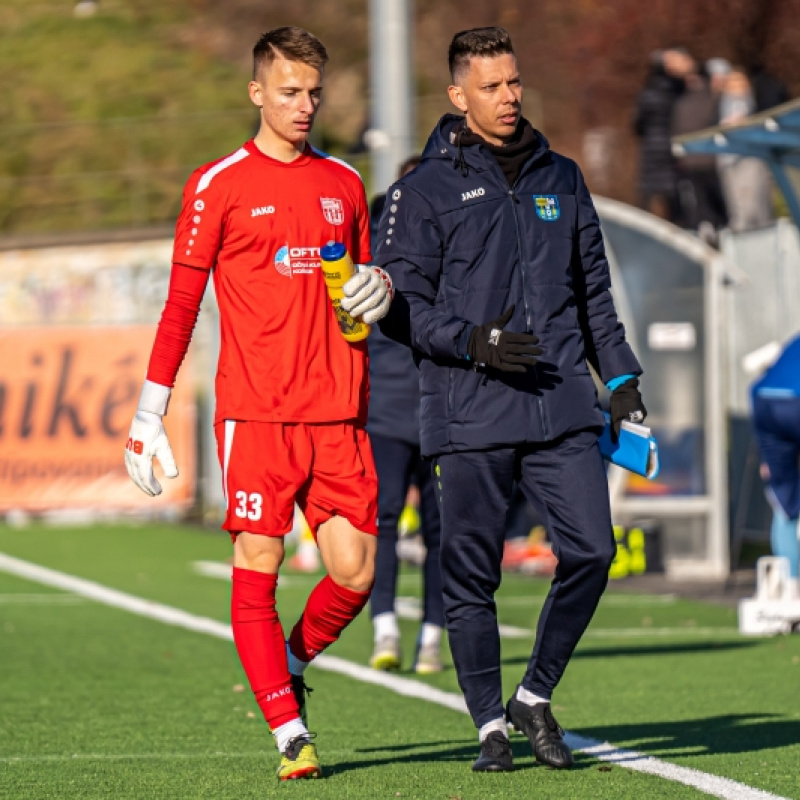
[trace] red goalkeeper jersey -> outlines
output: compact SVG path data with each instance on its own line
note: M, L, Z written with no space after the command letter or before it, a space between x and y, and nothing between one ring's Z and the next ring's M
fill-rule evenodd
M366 340L352 345L342 337L320 268L320 248L331 239L345 244L356 264L370 261L368 208L361 178L351 167L307 146L305 154L288 164L267 157L251 140L233 154L195 170L186 185L174 243L173 263L212 271L220 317L221 347L216 380L216 421L227 419L291 422L365 421L368 388Z

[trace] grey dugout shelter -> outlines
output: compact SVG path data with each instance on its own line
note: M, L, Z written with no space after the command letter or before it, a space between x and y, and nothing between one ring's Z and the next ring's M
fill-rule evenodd
M800 202L795 185L786 168L800 169L800 98L750 116L738 123L730 125L721 125L673 138L673 152L676 157L695 154L729 154L759 158L766 163L784 196L791 216L796 226L800 229Z

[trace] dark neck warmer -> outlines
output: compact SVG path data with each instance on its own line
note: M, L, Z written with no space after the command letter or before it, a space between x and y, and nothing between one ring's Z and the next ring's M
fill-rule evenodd
M464 124L460 138L460 145L465 146L479 144L488 150L495 158L505 176L509 186L513 186L524 164L533 153L539 142L538 134L528 121L522 117L519 123L517 129L508 142L502 145L495 145L488 142L481 136L473 132Z

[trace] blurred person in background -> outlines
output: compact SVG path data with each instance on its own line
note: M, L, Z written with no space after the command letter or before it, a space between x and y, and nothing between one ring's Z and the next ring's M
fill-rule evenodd
M637 97L633 123L634 131L640 141L639 149L638 202L640 207L649 212L676 223L680 216L676 168L671 146L671 122L673 107L684 88L684 78L693 67L693 59L682 46L652 53L650 69L643 88Z
M380 218L385 206L386 200L386 193L382 192L375 195L370 202L370 232L373 249L373 252L376 247L379 222ZM413 154L403 161L398 169L398 177L402 177L407 174L417 166L420 162L420 154Z
M727 77L732 68L730 62L723 58L719 57L714 57L705 62L705 71L708 76L710 89L715 98L717 105L715 124L719 122L719 98L724 88Z
M678 223L681 227L698 232L699 236L710 245L717 246L717 231L726 225L727 215L717 165L717 157L712 154L691 154L676 159L678 193L680 212ZM685 90L676 100L673 107L671 121L672 136L679 136L715 126L719 120L719 100L712 90L708 75L692 60L692 68L684 75Z
M557 565L557 560L553 554L544 523L548 514L539 501L533 505L517 482L515 483L509 504L506 526L506 538L503 551L502 568L507 571L519 571L527 574L546 575L553 576Z
M320 559L315 537L308 525L300 509L296 507L293 531L296 533L296 546L294 554L288 560L287 567L294 571L308 573L316 572L320 567Z
M420 527L425 553L422 569L423 583L423 608L422 623L417 640L413 668L418 673L434 673L442 670L441 644L444 622L444 616L439 558L440 548L440 521L434 488L431 461L421 458L419 434L419 376L410 349L386 337L376 327L369 336L370 374L370 398L367 427L370 437L379 483L378 508L378 541L375 568L375 582L369 602L374 631L374 649L369 664L377 670L398 670L402 663L401 637L395 607L399 562L397 549L399 520L412 482L418 487ZM385 205L385 194L375 196L371 204L371 227L377 234L378 221ZM399 179L412 171L421 159L416 154L402 163L397 174Z
M794 598L800 598L800 543L798 539L798 524L800 517L800 336L796 336L784 347L777 359L751 387L751 398L753 426L761 457L761 474L767 486L767 497L773 512L771 528L771 548L774 555L785 557L789 563L791 593Z
M741 232L765 227L771 224L775 218L772 197L772 180L767 165L760 159L731 154L723 154L718 157L718 165L729 218L729 227L734 232ZM720 98L720 124L733 125L740 123L756 111L756 101L750 79L743 68L735 66L727 76Z
M216 385L215 427L227 508L223 526L233 541L231 623L235 645L256 700L274 736L281 758L278 774L280 780L320 777L322 768L306 725L304 671L313 658L332 644L366 604L372 587L377 533L377 480L366 430L367 342L352 344L344 339L320 269L319 248L330 238L344 243L358 264L370 260L368 208L363 184L354 169L312 148L307 142L321 101L326 50L318 38L298 27L283 27L266 32L254 46L250 101L260 109L261 124L256 136L231 155L195 170L187 183L176 231L169 291L125 453L126 468L135 484L150 496L162 492L151 463L157 457L167 478L178 474L163 423L175 378L188 347L212 269L220 316L221 342ZM275 606L278 572L284 558L284 537L292 530L295 502L300 507L318 543L327 573L315 587L287 641ZM344 285L343 307L369 324L384 316L391 301L391 283L378 269L366 265Z
M616 315L599 221L579 167L550 149L546 138L522 116L522 81L508 31L494 27L456 33L449 47L450 100L463 116L445 114L431 134L418 167L390 188L379 228L377 259L392 275L399 291L381 330L413 347L420 364L420 441L423 456L433 457L442 528L441 561L446 624L452 659L481 745L472 769L479 772L513 771L508 723L528 737L537 760L555 768L568 768L574 759L551 709L551 697L603 593L616 549L610 515L608 485L597 439L605 424L587 359L611 390L611 416L617 432L623 420L642 421L646 414L636 378L642 372ZM532 501L543 502L558 567L540 616L528 668L504 708L500 645L495 594L500 586L507 514L515 479Z

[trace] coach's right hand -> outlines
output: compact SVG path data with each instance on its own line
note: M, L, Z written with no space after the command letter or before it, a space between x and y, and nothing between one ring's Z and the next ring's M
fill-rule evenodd
M132 422L125 450L125 463L128 474L137 487L150 496L156 496L162 492L162 488L154 475L152 463L154 457L158 459L166 477L171 478L177 477L178 471L162 420L167 408L171 392L170 388L145 380L137 411Z
M512 316L515 306L511 305L499 318L483 325L475 327L469 336L468 351L470 359L479 365L492 367L505 372L522 372L536 363L543 350L537 346L538 337L532 334L505 332L503 329Z

